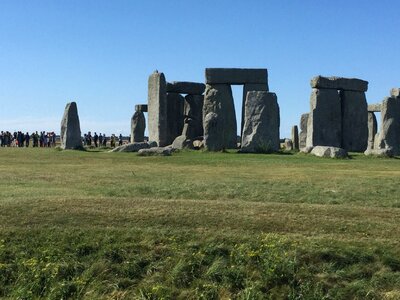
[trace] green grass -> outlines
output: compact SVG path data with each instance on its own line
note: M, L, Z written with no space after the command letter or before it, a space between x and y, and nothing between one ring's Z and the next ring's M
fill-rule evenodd
M323 159L301 154L283 155L260 155L228 153L182 152L169 157L140 157L130 153L109 153L89 151L56 151L52 149L0 149L0 298L19 299L260 299L400 299L400 160L364 157L356 154L349 160Z

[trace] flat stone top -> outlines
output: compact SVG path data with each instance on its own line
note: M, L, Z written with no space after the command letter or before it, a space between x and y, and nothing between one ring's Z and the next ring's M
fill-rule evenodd
M248 83L259 84L268 84L268 73L267 69L255 69L229 68L206 68L205 71L206 83L209 84L244 84Z
M139 104L135 105L135 111L148 112L148 105L146 104Z
M375 104L369 104L368 107L368 112L381 112L381 104L379 103Z
M310 83L312 88L316 88L323 89L323 88L328 89L345 90L354 91L366 92L368 89L368 82L360 79L354 78L332 77L324 77L319 75L311 79Z
M394 97L400 97L400 88L392 88L390 92L391 96Z
M201 95L204 93L205 89L205 84L201 83L194 82L180 81L174 81L172 82L167 82L167 87L166 85L167 92L171 92L175 93L186 94Z

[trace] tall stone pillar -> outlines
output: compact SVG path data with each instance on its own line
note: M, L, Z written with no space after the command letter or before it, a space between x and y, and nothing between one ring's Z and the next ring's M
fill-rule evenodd
M342 116L342 145L341 147L348 151L363 152L367 149L368 143L368 106L364 92L342 90L340 93Z
M300 150L301 149L306 147L307 133L307 128L308 118L309 114L307 113L301 115L300 124L299 144L299 146Z
M376 149L387 149L391 148L393 152L393 155L400 155L400 98L387 97L382 101L381 112L381 125L377 140L375 143Z
M368 112L368 149L373 149L374 147L374 143L375 137L377 133L377 120L375 115L374 112Z
M75 102L71 102L66 105L61 123L61 129L60 133L61 143L61 149L82 149L82 140L80 127L80 123L78 113L77 106Z
M247 97L247 93L251 91L268 91L268 84L252 83L245 83L243 86L243 91L242 106L241 125L241 129L240 133L244 132L243 131L244 123L245 119L244 118L245 104Z
M185 95L184 114L185 118L188 118L192 121L188 122L190 129L188 132L189 136L187 137L191 139L203 136L203 111L204 95Z
M299 150L299 139L298 128L296 125L292 127L291 134L291 138L293 145L293 149L295 150Z
M237 147L237 128L234 104L231 87L229 84L206 84L204 103L203 107L204 133L204 139L205 149L215 151Z
M181 135L184 123L184 116L183 112L184 104L184 97L177 93L167 93L167 128L168 134L167 143L169 146L173 142L176 137Z
M143 112L137 109L131 119L131 143L138 142L144 142L144 135L146 126L145 117Z
M311 111L309 115L307 129L307 140L306 145L311 147L318 146L326 146L341 147L342 133L341 101L337 90L333 89L321 89L313 88L310 99Z
M158 73L157 71L149 76L148 85L148 115L149 137L149 141L153 141L157 142L158 146L162 147L168 145L167 114L167 105L166 82L165 77L163 73Z

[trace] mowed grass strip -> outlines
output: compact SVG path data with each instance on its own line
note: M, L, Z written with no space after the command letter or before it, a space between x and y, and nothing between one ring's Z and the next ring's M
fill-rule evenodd
M181 152L169 157L139 157L131 153L56 151L52 149L0 149L0 296L15 298L73 298L210 299L214 298L261 299L341 299L346 298L371 299L400 297L400 187L400 160L369 158L355 154L352 159L344 160L321 159L300 154L282 155L258 155L230 153Z

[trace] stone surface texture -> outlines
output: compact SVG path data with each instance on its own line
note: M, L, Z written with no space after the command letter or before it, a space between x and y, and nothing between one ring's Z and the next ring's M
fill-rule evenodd
M278 104L276 95L273 93L262 91L251 91L253 92L248 92L245 107L245 121L242 135L241 146L241 152L258 152L265 153L278 151L280 147L279 133L280 121L279 105Z
M203 136L203 110L204 96L200 95L186 95L184 103L184 117L190 119L190 127L188 138L193 139L197 137Z
M310 153L314 155L319 157L336 158L347 158L348 156L347 151L344 149L338 147L320 146L315 146L311 151Z
M135 142L133 143L125 144L117 147L109 151L110 152L137 152L141 149L145 149L150 148L150 145L146 142Z
M61 124L60 138L61 140L61 149L82 149L82 140L80 127L80 123L77 108L76 102L71 102L66 105L62 119Z
M351 91L355 91L366 92L368 88L368 82L360 79L353 78L331 77L317 76L312 78L310 84L312 88L325 89L346 90Z
M241 125L241 133L243 132L244 120L245 103L247 98L247 93L251 91L268 91L268 84L257 84L247 83L243 85L243 89L242 106Z
M146 125L145 117L143 112L139 110L137 110L134 114L131 119L131 143L138 142L144 142L144 136Z
M390 92L391 97L395 98L400 97L400 88L392 88Z
M211 85L207 84L205 93L203 109L203 121L204 133L205 149L212 151L219 151L223 149L236 148L237 142L237 128L235 111L231 87L229 84L215 84Z
M184 106L184 97L178 93L168 93L167 96L167 144L170 145L174 140L178 136L182 134L182 132L184 121L184 116L183 112Z
M368 112L381 112L381 103L377 103L379 104L369 104L368 107Z
M148 124L149 140L155 141L160 146L164 146L168 144L168 138L167 115L167 101L166 84L165 77L163 73L155 72L149 76L148 85Z
M341 147L342 133L341 101L337 90L329 89L313 89L311 95L310 101L311 111L309 114L307 128L307 137L306 146L326 146Z
M168 92L184 94L198 95L202 95L204 93L205 89L205 84L203 83L189 82L179 81L176 81L172 82L168 82L166 87L167 91Z
M341 90L340 93L342 117L342 142L341 147L347 151L358 152L363 152L367 149L368 143L368 113L366 97L364 92L348 91Z
M374 147L374 143L375 137L377 133L377 120L375 115L374 112L368 112L368 145L367 149L373 149Z
M363 153L367 156L385 157L394 157L392 149L368 149Z
M154 148L143 149L139 150L138 153L139 156L169 156L173 153L174 149L171 147L152 147Z
M307 135L307 128L308 118L309 114L307 113L303 114L302 113L300 120L300 125L299 144L299 148L301 149L305 147L306 147Z
M135 105L135 111L146 112L148 112L148 105L146 104L137 104L139 105Z
M206 84L243 84L247 83L260 84L268 84L268 73L267 69L252 69L230 68L206 68L205 73L206 80Z
M297 125L293 125L291 131L291 138L293 145L293 149L295 150L299 150L299 138L298 129Z

